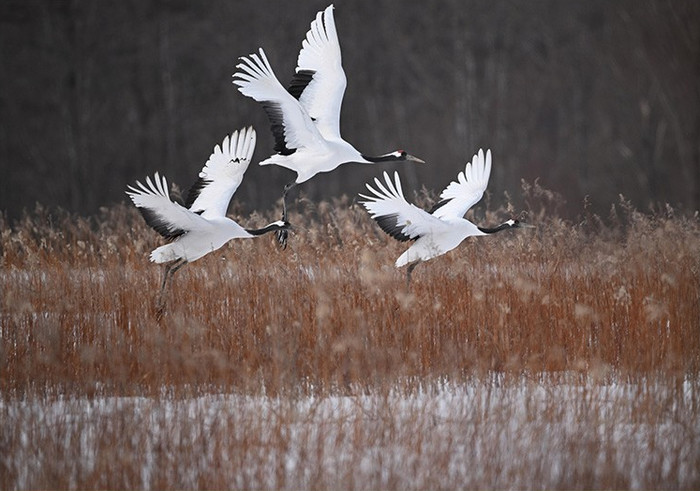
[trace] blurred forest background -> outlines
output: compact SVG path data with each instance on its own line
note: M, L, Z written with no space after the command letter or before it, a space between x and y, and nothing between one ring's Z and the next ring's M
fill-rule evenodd
M341 120L342 135L363 152L377 154L401 148L428 161L429 165L346 166L297 188L314 200L361 192L364 183L384 170L401 169L406 190L441 190L479 147L491 147L495 157L489 192L500 202L505 191L516 198L523 178L563 194L566 214L580 214L586 196L595 212L605 213L621 192L638 207L666 203L692 210L700 208L700 3L696 0L481 1L471 0L407 1L389 0L335 0L335 15L348 82ZM291 79L300 45L312 19L330 1L190 0L1 0L0 5L0 207L11 219L38 202L90 215L106 205L125 200L125 185L159 170L186 190L215 146L228 133L244 125L254 124L260 135L254 161L235 198L246 211L271 209L294 174L284 168L256 166L272 152L272 139L264 112L257 103L240 95L230 81L238 57L263 46L282 84Z

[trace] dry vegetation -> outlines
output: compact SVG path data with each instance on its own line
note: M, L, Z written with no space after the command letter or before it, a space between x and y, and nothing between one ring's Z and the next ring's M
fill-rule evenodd
M451 253L416 268L410 289L393 263L405 246L387 238L359 207L346 200L316 205L300 199L292 218L297 227L287 251L280 252L270 237L236 242L181 270L173 280L164 317L157 320L155 302L162 271L146 259L159 240L132 207L116 206L88 219L38 208L13 225L2 224L0 281L2 289L0 332L0 488L338 488L696 488L699 482L700 360L700 220L665 209L641 214L622 199L605 219L585 213L573 223L553 215L557 197L535 186L523 187L529 222L538 227L470 240ZM477 209L478 222L495 223L510 214L506 209ZM257 215L240 220L247 225L261 224L269 217Z

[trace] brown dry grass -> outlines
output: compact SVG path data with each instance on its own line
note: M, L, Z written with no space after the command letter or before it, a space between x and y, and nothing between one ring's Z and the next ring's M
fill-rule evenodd
M158 321L154 304L163 271L147 261L148 252L160 242L132 207L116 206L88 219L38 208L11 227L2 223L1 251L0 398L4 422L0 443L11 455L0 460L0 487L350 487L532 487L693 487L698 477L697 437L700 348L700 223L697 216L681 216L668 209L642 215L622 199L606 219L585 214L578 223L552 216L557 197L535 186L523 187L533 230L512 231L467 241L459 249L418 267L407 290L403 272L392 265L405 246L386 237L359 207L345 200L317 205L300 199L291 220L298 226L287 251L279 251L270 237L234 243L178 272L170 289L166 314ZM621 471L639 446L611 434L592 438L583 425L609 421L604 397L582 405L573 395L548 399L523 413L537 421L527 447L559 425L581 424L555 443L562 462L557 471L534 465L544 447L503 471L504 455L484 444L478 459L493 464L469 480L446 463L465 448L446 446L429 436L437 423L425 407L414 414L395 413L403 399L441 387L477 387L477 395L503 384L517 392L497 396L495 415L482 407L468 409L478 415L446 431L471 431L470 442L491 439L494 429L523 414L512 409L531 388L580 387L597 394L610 383L630 383L637 388L617 424L646 420L656 429L641 439L651 461L639 483ZM40 432L42 417L16 401L38 401L43 410L66 397L83 404L113 396L145 396L156 408L151 415L167 433L155 458L190 460L212 441L213 453L193 481L159 460L157 475L141 476L144 439L123 440L124 434L145 423L132 409L115 412L119 424L87 418L78 423L98 434L97 461L88 472L80 472L66 462L80 461L81 443L60 446L61 437ZM261 398L261 407L250 408L239 402L219 414L222 432L212 439L203 437L198 419L173 411L176 430L194 432L196 442L177 447L160 404L214 393ZM352 414L315 420L295 406L305 400L325 401L338 396L377 396L389 402L368 421L362 401ZM298 447L314 453L315 468L299 475L280 464L291 439L290 428L313 419L315 428ZM411 451L417 435L426 449L414 452L411 470L349 451L391 445ZM33 475L23 477L16 459L43 448L48 457ZM675 445L653 447L665 434L659 420L686 430ZM351 461L328 464L329 455L339 450L318 434L332 434ZM476 211L482 222L495 223L508 214L506 209ZM257 226L268 218L256 214L240 221ZM622 463L606 469L600 452ZM82 430L58 424L71 440ZM114 448L125 448L130 454L114 456ZM679 472L653 471L673 465ZM253 474L233 472L248 466ZM425 464L450 467L439 471Z

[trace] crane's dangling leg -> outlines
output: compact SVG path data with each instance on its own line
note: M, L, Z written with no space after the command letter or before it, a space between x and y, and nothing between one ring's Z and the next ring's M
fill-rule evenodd
M418 260L409 264L407 268L406 284L408 289L410 286L411 276L413 269L422 261Z
M286 203L286 199L288 191L296 185L295 180L285 185L282 198L283 211L282 220L286 223L288 220L287 207ZM281 229L276 232L277 241L283 249L286 249L287 244L288 232L286 229Z
M162 283L157 303L157 320L162 317L165 307L165 293L168 284L174 274L188 262L181 258L166 265Z

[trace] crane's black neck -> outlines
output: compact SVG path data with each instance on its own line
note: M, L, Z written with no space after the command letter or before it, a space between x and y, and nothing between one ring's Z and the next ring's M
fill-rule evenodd
M258 229L244 229L250 234L256 236L264 235L266 233L285 229L289 228L289 223L282 221L278 221L270 224L262 228Z
M517 221L510 220L503 223L496 227L492 228L477 226L480 231L487 234L491 234L499 232L506 229L515 228L518 226Z
M367 161L374 163L385 162L389 162L402 160L402 158L394 153L389 153L389 154L377 156L372 156L361 154L361 157Z

